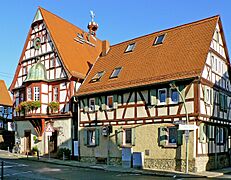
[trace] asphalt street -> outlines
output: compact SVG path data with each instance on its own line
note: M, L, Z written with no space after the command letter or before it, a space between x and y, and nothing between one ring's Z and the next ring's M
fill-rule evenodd
M52 179L67 180L114 180L123 179L130 180L134 179L139 180L163 179L166 180L170 179L174 179L174 177L167 177L151 176L136 174L132 174L116 172L112 172L101 170L92 169L84 168L80 168L53 164L33 161L24 160L20 159L4 159L0 158L0 161L4 161L4 179L24 180L37 179L54 180Z

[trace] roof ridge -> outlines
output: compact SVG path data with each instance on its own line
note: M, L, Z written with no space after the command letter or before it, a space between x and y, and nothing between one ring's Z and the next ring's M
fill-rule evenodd
M220 16L219 15L216 15L209 17L199 20L188 23L187 23L173 27L165 29L164 29L157 31L147 34L139 36L135 38L129 39L113 45L110 47L112 47L125 43L129 41L131 41L141 38L152 35L158 33L164 32L165 31L169 31L174 29L185 28L189 26L194 25L200 24L205 22L210 21L215 18L220 18Z
M65 22L70 24L74 26L80 30L80 31L84 31L86 34L87 32L88 31L84 30L76 25L72 23L57 15L45 9L40 6L37 8L40 9L48 13L49 13L57 18L58 18L63 21L65 21ZM101 40L99 38L95 37L96 39Z

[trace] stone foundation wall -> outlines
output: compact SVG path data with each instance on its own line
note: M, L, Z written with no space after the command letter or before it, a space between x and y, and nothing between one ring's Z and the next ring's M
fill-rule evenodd
M177 159L179 160L173 159L145 159L144 162L144 168L153 169L170 170L185 172L186 161L183 159ZM193 160L189 160L189 167L188 167L190 172L194 172L196 171L195 166L195 161Z
M198 172L201 171L211 170L216 169L220 169L226 167L230 166L229 165L229 162L230 158L228 153L224 154L218 154L217 157L217 161L215 156L214 154L209 156L201 156L196 158L196 168ZM216 164L217 162L217 166Z
M97 158L95 157L88 157L84 156L86 157L81 157L80 161L83 162L95 164L98 163L96 162L101 163L97 161ZM122 165L122 161L121 158L114 157L110 157L109 164L110 165ZM107 160L105 157L105 165L107 162L106 160ZM103 159L102 157L101 159Z

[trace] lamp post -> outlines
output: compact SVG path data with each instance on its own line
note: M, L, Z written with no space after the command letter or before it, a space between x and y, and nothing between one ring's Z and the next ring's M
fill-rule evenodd
M181 92L175 84L176 83L170 83L170 86L171 88L176 90L180 96L183 102L184 110L185 108L186 120L186 124L190 123L189 122L188 114L186 106L185 99L182 94ZM185 169L185 173L188 173L188 166L189 162L187 161L189 161L188 154L188 146L189 134L189 130L185 130L185 134L186 146L186 162Z

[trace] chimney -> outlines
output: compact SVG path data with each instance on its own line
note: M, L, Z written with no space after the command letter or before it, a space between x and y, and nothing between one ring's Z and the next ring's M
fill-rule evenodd
M109 41L105 40L103 41L102 42L102 51L101 56L106 56L106 55L108 52L110 48L110 44Z

